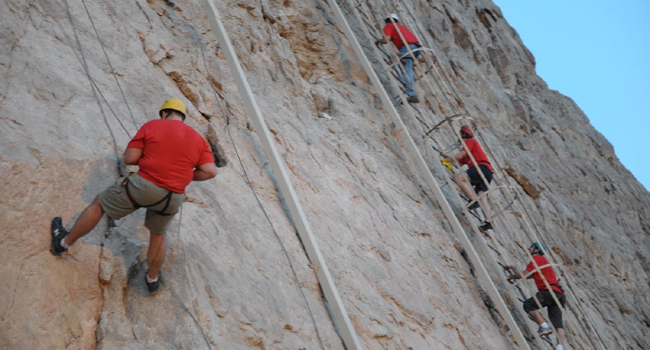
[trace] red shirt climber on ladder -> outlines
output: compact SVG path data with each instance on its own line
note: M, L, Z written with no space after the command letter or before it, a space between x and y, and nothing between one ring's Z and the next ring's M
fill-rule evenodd
M461 126L460 133L468 149L463 148L461 152L451 157L447 154L441 153L445 160L454 158L462 165L467 164L469 168L467 171L456 176L455 181L472 203L467 209L475 209L481 206L485 214L486 218L479 228L484 232L493 228L490 221L491 214L487 204L487 200L485 196L480 197L479 201L476 201L476 194L481 195L488 190L488 184L492 181L493 175L493 170L487 157L479 144L474 138L473 132L469 126ZM469 156L470 153L479 165L477 168ZM479 168L488 183L487 185L479 173ZM474 190L469 186L473 186Z
M548 260L544 255L547 248L544 243L535 242L529 247L529 251L533 257L535 264L531 261L526 268L526 272L533 272L527 279L533 278L539 291L536 296L542 307L547 307L549 317L551 322L556 329L558 334L558 343L555 350L564 350L561 344L565 342L565 335L562 318L562 309L565 306L566 300L564 292L558 281L555 273ZM540 307L535 300L536 299L532 297L523 302L524 309L539 326L538 335L548 335L553 331L544 320L539 310ZM507 270L512 270L514 274L507 277L508 281L524 278L513 266L503 266ZM544 281L545 279L553 292L554 297ZM540 271L536 271L535 263L540 269ZM556 299L561 304L562 308L556 303Z
M376 45L383 44L387 44L389 40L393 42L400 53L400 60L406 71L407 77L403 77L405 89L408 96L407 102L411 103L418 103L419 99L414 89L415 83L415 78L413 74L413 66L414 60L413 56L417 59L421 53L421 45L416 36L403 25L399 23L398 15L392 14L385 18L386 24L383 29L385 36L375 42ZM408 46L403 42L402 37L406 40ZM410 54L409 49L413 52L413 55Z

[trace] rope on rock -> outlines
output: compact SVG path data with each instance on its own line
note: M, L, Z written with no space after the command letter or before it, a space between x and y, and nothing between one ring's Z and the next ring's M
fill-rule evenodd
M119 160L119 155L117 143L115 136L111 128L107 118L100 100L95 89L97 87L90 73L84 51L83 50L72 15L71 16L69 5L67 0L63 0L65 1L67 15L73 29L74 34L76 41L82 60L82 65L91 85L91 89L100 109L102 115L105 123L111 135L113 141L115 152Z
M90 12L86 4L85 0L82 0L82 3L88 16L100 45L105 56L108 64L110 68L115 81L119 89L133 122L134 126L138 129L138 126L135 120L135 118L131 110L122 88L117 77L115 70L112 65L108 55L105 48L104 44L99 34L92 17Z
M208 347L208 349L212 350L211 344L201 325L194 315L184 303L178 294L174 292L174 289L169 285L169 289L172 295L176 300L176 301L192 319L196 326L199 330L205 342ZM183 245L181 242L182 222L183 218L183 206L181 205L180 207L178 231L179 247L179 254L183 262L182 267L187 266L187 261L185 255L182 251L183 251ZM164 285L168 285L167 284L164 279L161 281ZM160 251L160 247L156 253L156 257Z
M242 170L247 184L270 226L276 239L279 243L281 248L287 259L297 286L306 305L320 345L321 349L325 350L325 348L312 310L305 294L302 288L294 266L289 254L282 240L274 226L272 221L257 194L248 175L246 168L243 163L235 141L231 131L230 116L232 113L227 105L228 114L224 109L212 79L213 77L208 67L205 53L204 44L197 30L198 43L201 53L202 59L209 83L222 115L226 122L226 129L240 166ZM196 28L194 12L191 5L188 1L187 5L189 10L192 26Z

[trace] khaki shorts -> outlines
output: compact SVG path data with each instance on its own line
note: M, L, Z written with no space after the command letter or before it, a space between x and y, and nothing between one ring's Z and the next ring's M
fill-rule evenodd
M107 188L99 194L99 200L102 208L112 219L117 220L132 213L137 210L127 196L123 183L127 177L129 178L129 190L134 200L141 206L147 206L158 202L169 194L169 190L158 186L140 177L137 173L133 173L126 177L119 178L117 182ZM166 233L173 218L180 208L184 199L184 194L172 192L171 198L167 207L163 213L172 215L162 215L156 212L164 209L167 201L163 201L155 206L146 208L145 226L153 233Z

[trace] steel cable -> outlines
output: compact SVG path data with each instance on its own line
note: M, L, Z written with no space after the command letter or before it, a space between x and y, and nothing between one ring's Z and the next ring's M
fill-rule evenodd
M214 78L211 74L208 66L203 42L198 34L197 36L202 59L211 88L220 110L220 111L226 122L226 129L240 166L243 172L247 184L270 226L282 250L286 257L299 290L306 305L320 345L321 349L325 350L324 345L308 300L300 284L300 280L297 275L295 268L288 252L282 240L274 226L272 221L253 187L247 171L244 165L230 129L230 114L232 114L227 105L228 113L224 110L215 86L212 79ZM188 2L188 6L193 28L196 28L195 17L193 12L192 5Z
M133 123L137 131L138 127L133 114L131 110L122 88L117 77L115 70L112 65L108 55L105 48L104 44L100 36L93 20L90 12L85 2L85 0L81 0L84 7L89 18L97 38L100 44L115 81L125 102L127 108L132 119Z

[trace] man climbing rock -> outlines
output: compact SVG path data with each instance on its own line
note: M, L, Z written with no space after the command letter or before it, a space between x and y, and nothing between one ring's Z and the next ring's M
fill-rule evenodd
M476 201L476 193L479 196L488 190L488 184L492 181L493 175L493 170L487 157L479 144L474 138L474 133L468 125L463 125L460 130L460 134L468 148L463 147L460 153L456 154L452 157L444 153L440 154L446 158L442 161L457 160L461 165L467 164L469 168L466 172L458 175L455 179L456 184L461 188L464 194L468 197L470 201L475 201L467 208L475 209L481 206L486 217L480 228L483 232L493 228L490 221L491 213L487 204L487 200L486 196L480 197L479 201ZM467 152L469 151L478 164L477 168ZM479 173L479 169L487 181L487 185ZM473 186L474 190L469 186Z
M533 257L534 261L531 261L526 268L525 272L533 272L527 279L533 278L539 291L536 295L542 307L547 307L549 318L551 322L556 329L558 334L558 343L555 350L564 350L562 345L565 341L565 333L563 328L562 311L565 305L566 300L564 292L558 281L555 273L548 260L544 255L547 250L546 244L535 242L529 247L529 251ZM544 320L539 310L540 307L535 300L536 299L532 297L523 302L523 308L539 326L537 333L540 335L548 335L553 331ZM504 268L512 270L513 274L507 277L508 281L524 278L513 266L504 266ZM560 302L562 309L556 304L556 299ZM544 281L545 279L551 289L550 291Z
M411 103L418 103L419 99L414 89L415 79L413 72L414 56L416 60L421 55L421 50L417 50L422 46L416 36L403 25L399 23L398 15L392 14L385 18L385 25L383 29L385 36L375 42L376 45L383 44L387 44L390 39L400 52L401 62L405 69L407 74L405 78L405 89L408 96L407 102ZM402 36L407 42L408 46L403 43ZM409 48L413 51L413 56L409 52Z
M181 100L173 98L163 104L159 112L160 119L145 123L129 143L123 155L124 165L139 165L139 172L123 177L100 193L82 213L69 232L64 228L60 217L53 218L51 226L51 253L58 257L78 240L94 228L105 213L115 221L142 207L147 208L145 223L150 232L150 243L147 255L148 270L145 279L149 292L153 294L158 291L161 278L160 270L165 257L166 245L165 235L174 216L180 208L184 199L185 188L192 181L202 181L216 177L217 170L210 147L203 137L192 128L184 123L186 112L185 106Z

